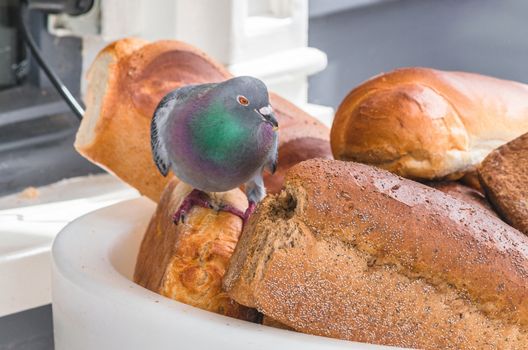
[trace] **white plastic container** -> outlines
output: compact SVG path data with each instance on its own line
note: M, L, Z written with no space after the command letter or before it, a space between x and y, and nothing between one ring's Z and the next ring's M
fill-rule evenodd
M136 257L142 237L155 206L153 202L143 198L123 202L91 213L71 223L57 237L52 248L53 264L52 292L55 344L56 350L165 349L225 349L233 350L266 349L390 349L385 347L342 341L287 331L250 323L204 311L164 297L143 288L131 281Z

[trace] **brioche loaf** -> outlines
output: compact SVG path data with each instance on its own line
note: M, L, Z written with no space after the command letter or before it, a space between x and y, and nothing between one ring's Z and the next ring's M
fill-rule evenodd
M255 310L240 305L232 300L221 288L221 280L242 229L242 219L232 214L194 206L187 216L185 223L174 224L172 220L173 215L192 188L174 179L167 185L156 211L150 222L141 245L135 268L134 281L144 287L167 297L213 312L250 321L257 321L260 317ZM243 211L247 208L247 200L240 190L236 189L229 192L216 194L212 199L218 203L228 203Z
M442 71L424 68L405 68L374 77L351 91L341 104L336 114L331 133L331 141L334 158L342 160L350 160L377 166L405 177L417 179L459 179L466 172L472 170L494 149L528 131L528 85L469 73Z
M503 218L513 226L528 235L528 133L502 146L487 156L478 170L480 181L485 191L486 195Z
M315 159L303 162L291 168L287 175L284 189L280 194L266 197L245 227L236 248L224 279L224 287L233 299L301 332L364 342L425 349L528 349L528 238L489 213L424 185L401 178L386 171L358 163Z
M136 39L124 39L111 44L100 52L89 70L86 103L87 108L76 138L75 147L80 153L91 161L112 172L126 182L135 187L142 193L155 201L159 200L162 190L172 176L165 178L158 172L152 158L150 143L150 124L153 112L163 96L172 90L185 85L222 81L231 77L230 73L221 65L196 48L178 41L161 41L150 43ZM265 182L271 192L280 189L285 169L301 160L316 157L331 158L331 151L329 143L329 130L322 124L306 113L276 94L271 93L270 97L280 125L278 170L274 176L266 175Z

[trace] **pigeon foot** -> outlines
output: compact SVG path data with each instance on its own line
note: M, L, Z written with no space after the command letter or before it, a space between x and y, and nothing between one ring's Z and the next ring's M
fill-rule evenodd
M173 216L173 221L176 225L181 219L182 224L185 220L185 217L193 206L200 206L206 208L212 209L213 207L210 201L210 197L204 192L197 189L193 189L187 196Z
M173 216L173 222L177 224L181 221L183 224L187 215L193 206L198 206L210 209L215 209L215 210L228 212L239 217L243 220L244 226L250 216L254 212L256 205L254 202L250 201L248 207L244 213L230 204L224 204L220 206L216 206L211 203L211 199L207 193L197 189L193 189L183 201L179 208Z

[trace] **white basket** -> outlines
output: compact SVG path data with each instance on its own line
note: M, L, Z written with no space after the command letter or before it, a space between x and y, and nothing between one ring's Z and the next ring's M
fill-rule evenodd
M55 240L52 251L53 261L52 297L55 346L56 350L173 349L213 349L225 350L272 349L276 350L289 349L390 349L385 347L349 342L314 336L268 327L215 314L160 296L133 283L131 279L140 242L155 206L152 202L144 198L124 202L96 211L73 222L63 230Z

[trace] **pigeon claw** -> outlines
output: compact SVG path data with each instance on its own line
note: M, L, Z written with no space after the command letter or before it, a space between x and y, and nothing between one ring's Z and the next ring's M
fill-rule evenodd
M223 203L219 209L219 210L223 211L228 212L239 217L243 220L244 220L244 213L240 210L229 204Z
M216 207L211 204L211 199L205 192L195 189L193 189L182 202L180 206L173 216L173 222L176 224L180 223L185 224L188 214L193 206L196 206L228 212L241 218L244 226L247 222L254 211L256 207L256 203L252 201L249 201L249 205L245 212L242 211L230 204L223 204L219 207Z
M249 201L249 203L248 207L245 212L243 212L229 204L225 204L221 206L220 210L228 212L233 214L241 218L243 222L244 227L245 225L249 219L249 218L254 211L256 206L255 202Z
M252 201L249 201L249 203L248 207L245 212L244 215L243 221L244 225L245 226L251 215L252 215L256 208L256 203Z
M186 212L182 210L181 211L181 207L173 216L173 221L176 225L177 224L181 222L182 224L185 223L186 217Z
M187 215L193 206L199 206L210 209L213 208L212 204L210 203L210 199L208 195L204 192L197 189L193 189L186 197L183 201L178 209L173 216L173 221L176 225L181 221L182 225L186 221Z

